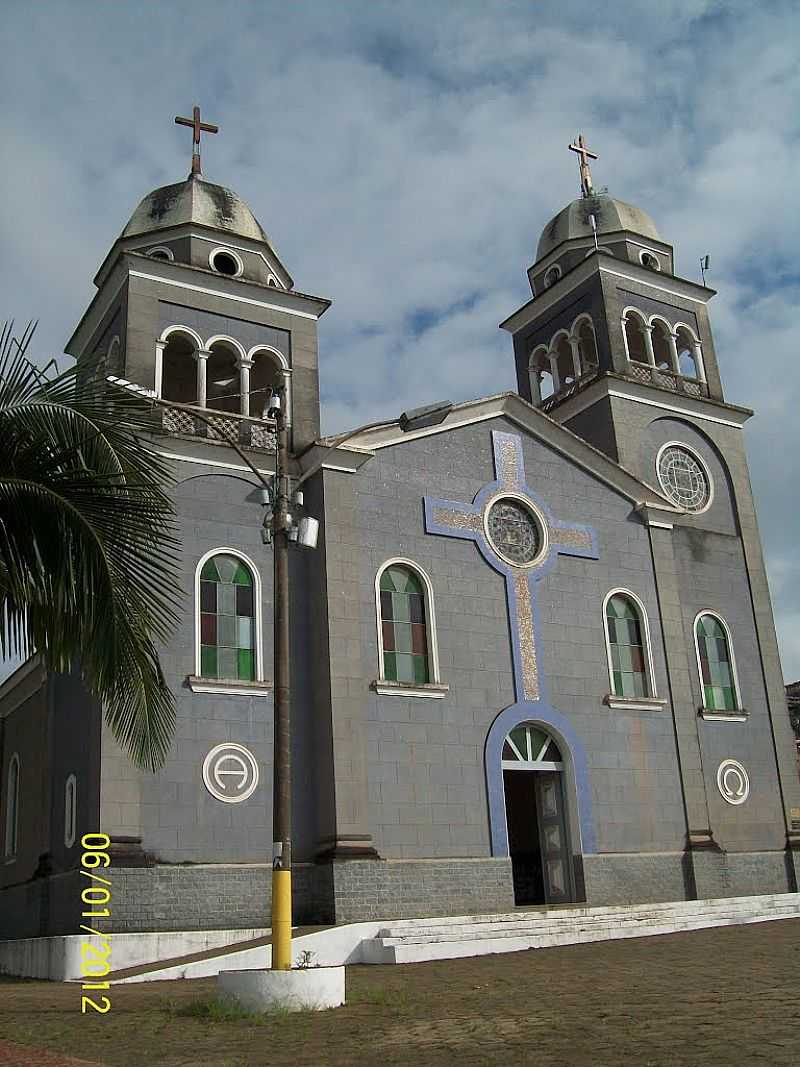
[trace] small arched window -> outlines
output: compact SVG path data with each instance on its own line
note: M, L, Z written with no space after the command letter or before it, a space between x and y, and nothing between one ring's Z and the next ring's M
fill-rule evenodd
M698 616L695 623L695 638L704 708L714 711L736 711L739 706L734 664L729 629L720 617L709 613L703 613Z
M66 780L65 787L65 823L64 840L65 846L69 848L73 846L76 838L77 822L77 797L76 776L71 773Z
M598 366L598 355L595 335L592 322L587 318L583 318L578 325L577 336L582 374L590 373L596 370Z
M658 319L653 322L651 334L655 365L661 370L671 371L674 369L670 342L670 329L663 320Z
M200 676L205 679L218 679L252 681L256 679L255 585L253 574L245 562L236 556L224 552L206 559L200 572L199 609L199 626Z
M378 586L379 600L379 653L381 678L388 681L423 684L437 681L429 622L429 606L426 586L421 573L407 563L391 562L379 574Z
M702 379L702 374L698 362L698 350L699 346L688 329L683 326L677 326L675 333L675 338L678 357L678 370L682 376L695 379Z
M623 590L615 590L607 596L605 604L605 621L610 679L613 697L654 697L647 622L644 609L633 595Z
M6 796L6 815L4 849L5 858L10 859L16 856L18 849L19 797L20 763L18 754L14 752L9 763Z
M162 356L161 393L162 399L185 404L197 404L197 366L195 355L199 347L193 335L177 330L168 335Z
M648 364L649 360L645 335L645 324L637 313L627 312L624 321L624 331L627 348L628 359L632 362Z

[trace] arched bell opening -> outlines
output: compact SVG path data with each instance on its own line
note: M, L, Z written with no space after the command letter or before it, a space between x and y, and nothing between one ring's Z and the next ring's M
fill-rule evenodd
M521 905L570 902L575 899L564 772L565 768L560 747L547 731L536 723L520 723L509 732L503 744L501 758L509 852L512 863L515 903Z
M232 346L223 341L216 341L210 347L210 353L207 363L207 399L206 406L211 409L233 413L239 413L241 402L241 389L238 352Z
M161 396L165 400L185 404L197 404L197 371L196 354L198 347L193 337L183 332L171 332L165 344L162 359Z

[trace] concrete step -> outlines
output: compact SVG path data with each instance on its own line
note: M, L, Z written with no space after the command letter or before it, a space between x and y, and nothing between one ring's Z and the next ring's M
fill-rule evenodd
M650 905L545 909L535 912L409 920L402 920L380 928L376 937L363 941L361 956L365 963L403 963L463 957L612 939L651 936L717 926L752 923L800 917L800 894L772 894L755 897L724 898L712 900L668 902Z

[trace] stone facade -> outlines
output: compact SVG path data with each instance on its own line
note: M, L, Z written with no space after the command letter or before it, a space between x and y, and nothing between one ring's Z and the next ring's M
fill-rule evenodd
M724 401L706 307L711 292L672 275L671 247L649 235L665 274L650 273L638 261L643 235L609 233L596 253L580 232L545 251L529 273L535 298L503 324L512 335L520 392L445 409L439 421L406 419L359 431L348 443L320 442L316 323L329 302L294 291L292 280L241 203L229 218L249 219L237 245L226 229L170 217L142 232L147 199L97 274L98 291L69 344L78 359L107 357L115 372L158 391L169 332L177 327L209 347L220 336L236 347L241 383L259 345L276 355L290 399L294 475L305 473L305 508L322 524L316 552L293 551L291 562L294 920L309 923L511 910L524 851L509 832L506 773L517 774L504 741L510 731L531 725L555 746L556 755L529 759L530 853L547 902L628 903L796 890L798 836L790 817L800 798L741 428L749 413ZM272 550L263 544L260 481L235 453L189 422L151 442L174 463L184 602L176 632L160 657L176 699L177 729L165 767L153 776L130 766L76 677L50 677L33 661L0 688L0 830L8 854L8 819L17 818L17 845L0 868L0 938L74 932L78 919L80 834L100 830L113 838L111 930L251 928L269 924L272 829ZM249 567L255 589L255 679L245 685L200 677L198 599L201 563L218 551L232 553ZM380 574L389 561L412 567L425 587L428 674L418 685L382 676ZM699 384L630 363L622 320L628 306L690 328L702 349L704 380ZM648 691L642 700L622 700L611 675L605 604L613 590L629 591L640 608ZM710 610L726 620L736 663L736 714L707 715L694 636L696 617ZM543 403L530 373L530 355L581 315L590 315L597 360ZM521 569L501 559L487 532L489 508L511 488L539 522L541 555ZM700 514L678 507L659 483L655 460L662 446L678 441L700 459L713 485L713 499ZM202 770L213 748L225 744L244 746L258 769L258 783L241 804L218 800ZM717 771L729 759L746 769L750 789L743 802L724 798ZM210 246L239 248L242 277L222 278L205 266ZM78 780L78 842L66 845L63 789L70 773ZM247 454L266 478L274 467L269 448L254 445ZM10 766L19 759L19 795L11 798ZM171 249L173 261L147 257L155 244ZM542 281L555 262L563 273L550 289Z

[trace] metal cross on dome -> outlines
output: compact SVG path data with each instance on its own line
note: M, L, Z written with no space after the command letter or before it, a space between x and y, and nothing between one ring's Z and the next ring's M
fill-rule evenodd
M590 167L588 161L590 159L597 159L598 155L589 149L585 143L583 135L579 134L576 142L569 145L569 150L576 152L579 156L580 161L579 166L581 181L581 185L584 196L591 196L593 193L593 188Z
M537 701L545 699L544 680L539 666L537 646L538 616L536 601L536 586L554 566L558 555L598 559L596 531L590 526L559 522L555 519L547 506L527 485L520 436L497 431L491 432L496 480L479 491L471 504L424 497L425 526L427 533L472 540L488 563L505 577L508 611L511 630L516 701ZM499 554L490 536L489 514L495 504L515 501L527 509L540 527L538 550L529 563L517 564Z
M200 175L201 171L200 144L202 132L213 133L219 132L219 127L213 124L202 122L200 116L200 106L194 106L192 119L176 116L174 123L192 128L193 132L193 143L191 173Z

